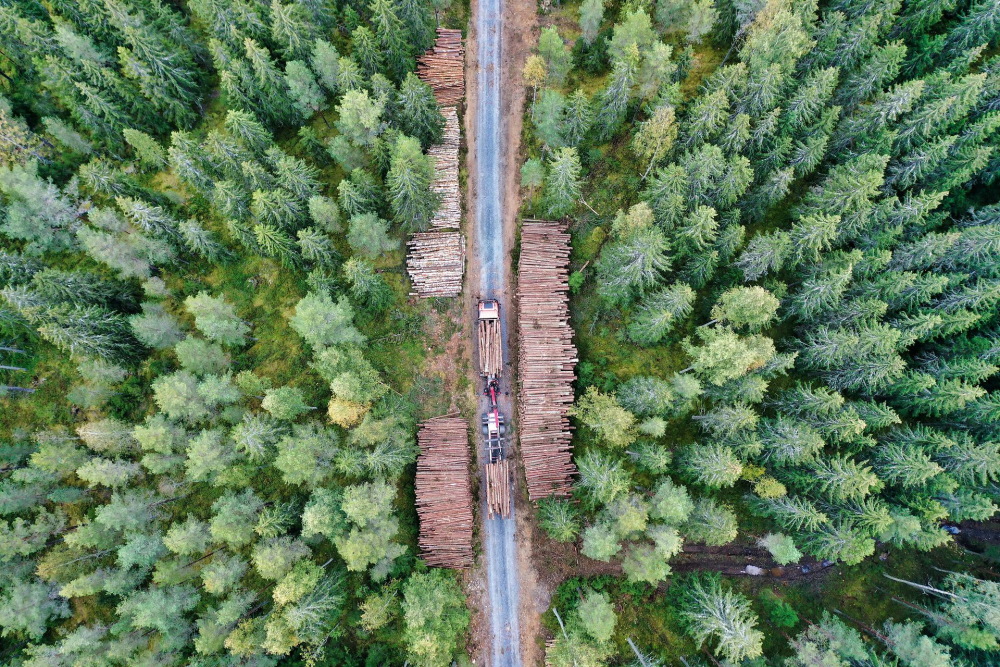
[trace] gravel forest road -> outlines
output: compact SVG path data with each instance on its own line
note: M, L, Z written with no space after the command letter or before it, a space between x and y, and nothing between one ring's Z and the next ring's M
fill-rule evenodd
M475 3L478 58L474 145L476 172L475 228L472 235L473 251L476 255L480 271L479 297L500 299L502 309L510 305L508 254L503 226L501 175L505 166L501 148L503 134L501 122L501 74L502 0L480 0ZM484 496L482 506L484 521L484 557L486 563L492 646L490 664L494 667L520 667L519 578L513 507L509 519L487 518ZM508 326L510 312L502 320L503 359L510 361ZM485 443L480 439L480 475L484 476ZM511 419L511 401L505 397L500 408ZM502 380L504 391L509 391L511 379L508 373ZM485 398L480 397L480 415L488 408Z

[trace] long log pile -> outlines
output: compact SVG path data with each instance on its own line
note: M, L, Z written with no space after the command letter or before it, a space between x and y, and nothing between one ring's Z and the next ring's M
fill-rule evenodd
M480 320L478 326L478 345L481 370L481 374L487 377L495 377L499 378L502 373L502 358L501 325L498 319L492 320Z
M436 44L418 59L417 70L418 77L429 85L441 107L456 106L461 103L465 95L464 62L464 48L460 30L438 28Z
M431 221L431 227L439 229L459 229L461 220L461 202L459 184L459 158L460 128L456 109L452 107L441 109L445 119L442 142L428 148L428 155L434 158L436 175L430 189L439 195L440 199L439 207Z
M419 453L415 481L416 505L420 526L418 542L422 557L428 565L458 569L469 568L473 560L472 542L473 530L473 516L469 474L470 454L468 440L468 426L464 419L453 417L439 417L422 422L418 434Z
M413 287L412 294L425 298L430 297L453 297L461 294L466 248L464 235L457 231L416 232L407 244L408 248L407 266Z
M510 467L509 460L503 459L494 463L486 464L486 475L487 505L489 518L493 518L498 515L504 518L509 518L510 514Z
M439 29L435 46L424 54L418 61L418 76L431 86L445 119L442 141L428 150L428 154L434 158L436 174L430 189L440 196L440 204L431 221L432 231L414 234L408 245L409 249L407 263L413 287L411 294L421 297L454 297L461 293L465 259L465 239L459 231L461 220L461 195L459 185L459 165L460 127L456 108L464 97L464 48L460 30Z
M570 238L560 223L525 219L522 230L518 278L519 371L520 375L519 408L520 451L524 462L529 498L533 501L552 495L569 495L572 476L577 472L571 458L571 430L567 413L574 399L573 388L577 351L573 343L568 311L568 273Z

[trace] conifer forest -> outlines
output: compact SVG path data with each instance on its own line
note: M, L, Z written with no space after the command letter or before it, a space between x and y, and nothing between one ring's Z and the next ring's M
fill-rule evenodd
M584 667L987 667L1000 660L1000 0L561 0L502 0L502 32L503 164L513 192L507 262L517 282L521 220L552 220L570 235L568 307L578 357L572 389L572 491L529 502L518 446L518 412L507 415L518 574L521 652L500 659L490 653L490 624L478 407L483 382L474 367L475 247L476 114L457 90L476 92L479 0L0 0L0 664L21 667L521 666ZM471 568L430 567L421 548L418 429L431 418L460 415L468 421L472 507ZM411 239L436 230L441 210L461 225L450 280L465 280L461 297L421 296L406 262ZM444 106L429 67L461 49L441 32L464 36L465 85L451 63ZM503 389L518 401L516 303L502 303L510 352Z

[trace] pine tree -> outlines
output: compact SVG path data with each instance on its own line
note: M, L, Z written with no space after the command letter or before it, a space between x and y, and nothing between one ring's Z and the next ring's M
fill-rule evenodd
M711 314L713 319L709 324L720 322L736 328L742 328L752 331L758 331L774 319L779 306L779 301L768 291L760 287L737 287L723 293L712 309Z
M656 162L662 159L670 150L677 136L677 128L674 121L675 112L672 106L664 105L656 109L650 118L639 126L632 140L632 145L637 154L648 160L647 166L643 176L644 180Z
M711 546L719 546L730 543L736 538L738 531L737 517L734 511L727 505L721 504L708 497L702 497L695 501L692 511L682 527L682 531L689 540L702 543Z
M388 0L372 0L369 6L369 10L371 14L371 22L382 51L385 55L389 72L393 80L398 82L402 81L406 73L414 68L410 43L406 40L407 32L397 12L396 5Z
M848 565L854 565L875 553L875 541L849 523L842 523L828 526L813 534L806 539L805 546L808 552L819 558L842 562Z
M320 266L333 266L339 256L328 235L312 227L308 227L297 231L298 246L303 258L307 261Z
M638 76L637 94L641 99L654 105L658 105L664 102L676 99L678 87L674 80L677 75L677 65L671 58L673 54L672 47L661 42L656 42L644 53Z
M398 108L397 117L397 125L404 134L418 138L425 149L441 140L444 126L444 121L430 87L411 72L407 74L400 86L395 102Z
M234 307L223 298L210 296L207 292L200 292L196 295L187 297L184 302L185 308L195 317L195 326L210 339L225 345L243 345L249 328L248 324L236 316Z
M694 290L682 283L677 283L643 297L639 302L638 307L627 328L627 334L632 341L640 345L654 345L660 342L676 324L678 320L687 316L691 311L695 296Z
M582 168L576 148L561 148L553 154L548 164L547 174L543 196L549 214L558 217L571 213L576 207L581 196L581 185L580 181Z
M325 95L314 78L312 73L303 61L287 61L285 73L286 82L293 103L296 107L302 118L308 118L321 111L326 107Z
M577 400L576 404L569 412L582 423L594 430L605 445L618 448L625 447L635 440L635 417L621 406L614 397L600 393L595 387L588 387L587 392Z
M262 224L268 224L280 229L293 229L299 225L303 219L304 213L300 204L301 200L291 193L283 189L273 189L275 190L262 191L258 190L253 192L250 211L254 218Z
M740 460L730 448L716 443L690 445L685 449L680 465L685 474L694 481L710 489L717 489L732 486L741 477L743 466Z
M350 218L347 240L352 249L359 256L372 260L399 247L398 240L391 238L388 233L389 227L388 222L383 220L373 213L365 213Z
M532 105L531 113L536 133L548 149L557 149L565 145L562 136L564 117L565 98L561 93L553 89L545 89Z
M775 349L772 339L759 335L740 337L730 329L725 327L700 327L696 334L702 345L695 345L690 341L685 341L684 346L685 350L692 358L691 369L704 377L711 384L720 386L729 380L737 379L753 369L764 365L774 357Z
M340 87L339 81L340 63L340 55L335 47L327 41L322 39L316 39L313 44L310 59L310 64L319 82L329 94L338 94Z
M608 140L617 133L625 119L632 98L633 88L637 78L640 61L640 54L637 46L633 44L621 56L613 61L612 73L607 86L601 92L598 97L598 111L595 118L595 126L600 140Z
M604 0L586 0L580 7L580 14L579 21L583 39L588 43L593 43L596 38L604 17L605 8L604 4Z
M314 28L302 4L293 3L283 3L278 0L272 0L270 7L270 28L272 41L277 44L286 60L300 59L305 57L314 38Z
M141 163L150 168L159 168L166 165L166 156L164 150L154 138L145 133L138 130L130 129L124 129L123 134L125 140L135 151Z
M681 616L687 627L687 631L698 644L711 640L717 641L716 650L731 661L738 662L746 658L756 658L762 654L763 633L756 629L757 619L747 599L723 586L717 576L708 575L687 579L682 595Z
M396 140L391 153L391 164L386 180L387 187L394 218L405 230L422 230L427 227L439 204L439 196L429 188L435 176L433 160L421 153L419 141L401 134Z
M179 223L179 231L186 246L195 253L214 263L227 258L228 253L211 232L203 227L195 218Z
M546 83L554 87L561 87L564 83L572 65L570 53L556 27L551 26L543 29L539 35L538 50L545 65Z
M344 93L336 110L339 117L335 124L340 133L357 145L364 147L371 146L384 128L382 117L385 109L385 102L379 99L372 99L366 91L350 89Z
M562 136L567 145L571 147L578 147L591 128L593 120L593 113L590 100L585 92L578 89L568 96L565 106L562 131Z
M298 252L298 247L294 239L286 232L280 228L267 224L262 223L254 225L253 230L257 248L266 256L275 258L288 268L297 268L301 262Z
M247 61L252 69L255 86L254 94L255 108L274 125L290 123L300 118L293 106L285 79L280 72L269 51L250 38L246 38L243 44Z

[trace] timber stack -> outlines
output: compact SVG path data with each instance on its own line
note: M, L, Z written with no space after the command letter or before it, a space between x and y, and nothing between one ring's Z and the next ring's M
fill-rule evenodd
M567 413L574 400L573 387L577 351L573 343L568 308L568 275L570 237L561 223L525 219L522 229L517 291L518 305L520 391L519 395L520 449L524 463L529 499L533 501L552 495L568 496L571 489L571 477L577 473L571 457L571 428Z
M464 58L464 47L460 30L438 28L435 45L418 59L417 70L418 77L430 86L440 107L458 106L465 97Z
M456 569L469 568L472 563L473 514L469 472L470 458L467 421L456 417L439 417L422 422L418 432L419 453L415 481L416 506L420 525L418 542L422 557L428 565Z
M409 248L408 252L407 265L413 288L412 294L425 298L430 297L453 297L461 294L465 260L466 246L464 236L458 231L417 232L407 244Z
M460 127L457 108L464 96L464 49L460 30L439 29L436 44L419 59L418 76L432 88L445 120L441 142L429 148L428 153L434 160L436 174L430 189L440 197L438 207L431 221L431 231L414 234L408 245L407 267L413 287L411 294L424 298L433 297L455 297L461 293L465 261L465 239L459 230L461 223L461 197L459 182Z
M498 516L504 518L510 518L510 472L508 459L502 459L486 465L487 491L487 504L489 519Z
M460 128L456 109L452 107L441 109L445 119L442 141L428 149L428 155L433 158L436 172L431 188L440 198L439 206L431 221L431 227L437 229L459 229L461 220L461 207L459 183L459 160Z

